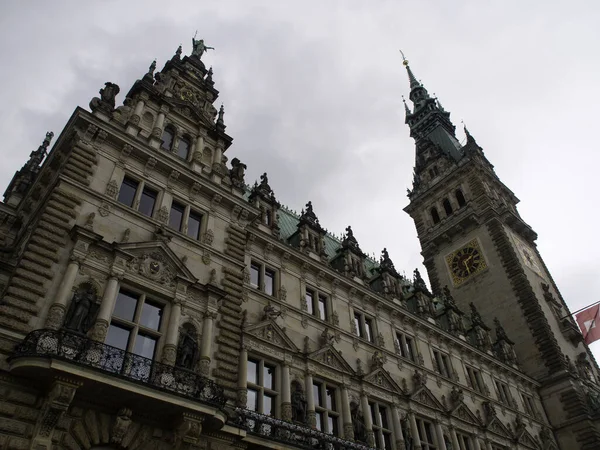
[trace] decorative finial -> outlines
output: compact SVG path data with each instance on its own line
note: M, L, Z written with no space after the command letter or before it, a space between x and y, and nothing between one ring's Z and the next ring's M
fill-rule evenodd
M176 51L175 55L178 60L181 56L182 52L182 45L180 44Z
M410 115L411 113L409 108L407 104L404 96L402 96L402 100L404 104L405 110L406 115Z
M401 54L403 60L403 64L404 66L408 66L409 62L405 57L404 52L403 54L402 50L399 50Z
M217 122L216 123L217 129L224 131L226 127L224 123L224 108L223 104L222 104L219 110Z

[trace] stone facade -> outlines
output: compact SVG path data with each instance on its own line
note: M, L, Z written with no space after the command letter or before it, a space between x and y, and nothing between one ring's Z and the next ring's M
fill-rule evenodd
M487 161L473 141L450 152L454 156L476 152L474 157L457 163L444 156L433 174L447 180L427 186L428 163L419 160L423 144L417 132L416 185L407 208L416 223L433 291L429 290L417 270L411 280L398 274L385 248L378 262L366 257L349 226L342 241L325 232L310 201L299 216L280 205L265 173L252 188L244 180L245 165L234 157L227 165L232 138L226 134L224 110L212 106L219 96L209 70L200 59L206 47L194 39L194 53L182 57L181 47L157 74L155 63L129 90L121 106L115 107L119 87L109 82L90 103L91 113L78 107L50 150L50 133L9 185L0 209L2 251L0 325L0 449L101 449L366 448L468 450L596 448L597 367L570 321L557 320L567 308L536 251L522 259L535 234L517 219L514 196L492 175L487 181L478 168ZM487 266L456 288L443 264L456 247L473 240ZM441 202L448 185L462 189L456 215L431 223L431 205ZM428 98L409 71L414 104ZM447 113L438 111L443 128L454 135ZM490 205L505 197L503 215ZM452 139L441 137L439 143L453 145Z

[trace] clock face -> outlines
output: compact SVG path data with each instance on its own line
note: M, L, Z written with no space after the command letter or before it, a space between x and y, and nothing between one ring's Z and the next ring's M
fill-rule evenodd
M524 264L528 267L534 272L541 277L544 278L543 271L540 263L536 255L536 253L529 245L522 241L522 240L512 233L510 233L513 241Z
M463 247L453 252L446 257L446 262L452 275L453 283L455 286L459 285L471 277L487 267L486 262L480 248L478 241L474 239Z

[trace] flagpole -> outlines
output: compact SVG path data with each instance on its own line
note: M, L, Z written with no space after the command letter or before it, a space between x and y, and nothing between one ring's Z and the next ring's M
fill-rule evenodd
M575 315L580 312L585 310L600 303L600 301L596 301L598 302L593 303L578 310L572 313L570 313L565 316L560 318L559 321L560 321L570 316Z

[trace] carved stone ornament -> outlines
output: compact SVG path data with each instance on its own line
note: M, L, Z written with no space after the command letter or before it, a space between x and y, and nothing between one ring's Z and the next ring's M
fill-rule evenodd
M207 229L207 230L203 235L203 239L202 237L203 243L205 243L207 245L212 246L212 245L214 238L214 233L212 229Z
M34 433L34 440L35 448L51 448L51 440L54 430L59 421L68 409L75 394L78 385L61 380L55 381L42 406L40 412Z
M98 211L101 216L104 217L108 216L110 213L110 205L106 202L102 202L100 206L98 207Z
M108 183L105 190L105 194L111 198L115 199L119 191L119 188L116 180L113 179Z
M125 408L121 408L118 413L112 428L111 432L111 436L110 443L119 445L122 443L123 439L132 423L131 417L132 413L131 409Z
M145 253L127 262L127 268L155 282L171 287L175 287L175 279L176 273L174 269L170 267L163 255L158 252L152 252L150 253Z
M159 210L157 216L157 218L161 223L166 224L168 220L169 214L169 212L166 206L163 205Z

